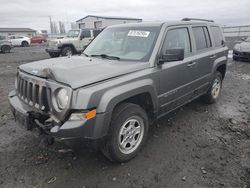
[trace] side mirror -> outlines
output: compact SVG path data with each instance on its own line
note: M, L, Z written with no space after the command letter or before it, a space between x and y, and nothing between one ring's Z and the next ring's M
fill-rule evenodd
M225 44L225 41L223 40L222 39L221 44L224 48Z
M184 58L184 49L182 48L178 48L176 49L167 49L165 53L161 55L160 60L159 58L159 63L157 64L163 64L164 62L179 61L183 60Z
M245 41L245 38L241 38L241 41Z
M80 39L81 41L84 37L85 36L80 36Z

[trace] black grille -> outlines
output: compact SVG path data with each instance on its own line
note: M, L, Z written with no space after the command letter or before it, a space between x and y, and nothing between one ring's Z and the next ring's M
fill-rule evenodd
M19 75L17 77L17 91L18 95L22 101L39 109L44 111L48 111L51 110L51 88L39 84L33 81L27 80Z

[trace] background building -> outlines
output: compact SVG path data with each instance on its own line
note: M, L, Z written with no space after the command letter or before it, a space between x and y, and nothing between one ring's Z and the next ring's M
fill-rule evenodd
M36 34L36 30L35 30L28 28L0 28L0 35L8 36L9 35L20 35L30 37L34 36Z
M91 15L89 15L85 17L76 21L77 24L79 28L83 29L86 28L101 28L106 27L112 25L118 24L131 23L142 22L142 19L134 18L117 17L99 16Z

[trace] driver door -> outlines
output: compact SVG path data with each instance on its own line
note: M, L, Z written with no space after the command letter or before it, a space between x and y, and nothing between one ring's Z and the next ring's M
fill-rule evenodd
M81 51L85 49L85 48L91 41L92 40L91 35L91 31L89 30L82 30L80 37L79 44L79 50L81 50Z
M165 114L175 109L191 100L193 97L193 92L196 87L194 81L197 76L195 59L193 57L192 53L193 53L190 35L190 28L182 26L180 27L170 27L166 33L165 39L161 50L161 54L166 51L170 49L174 49L183 48L185 53L184 60L178 61L166 62L161 66L160 77L160 94L159 98L160 110L160 116Z

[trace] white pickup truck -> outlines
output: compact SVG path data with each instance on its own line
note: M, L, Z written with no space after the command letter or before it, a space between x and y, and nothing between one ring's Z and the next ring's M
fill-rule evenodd
M48 47L46 50L47 53L49 53L50 57L59 57L60 55L65 56L74 54L81 53L90 42L103 30L97 29L75 29L73 30L69 30L67 34L64 38L60 39L49 40Z

